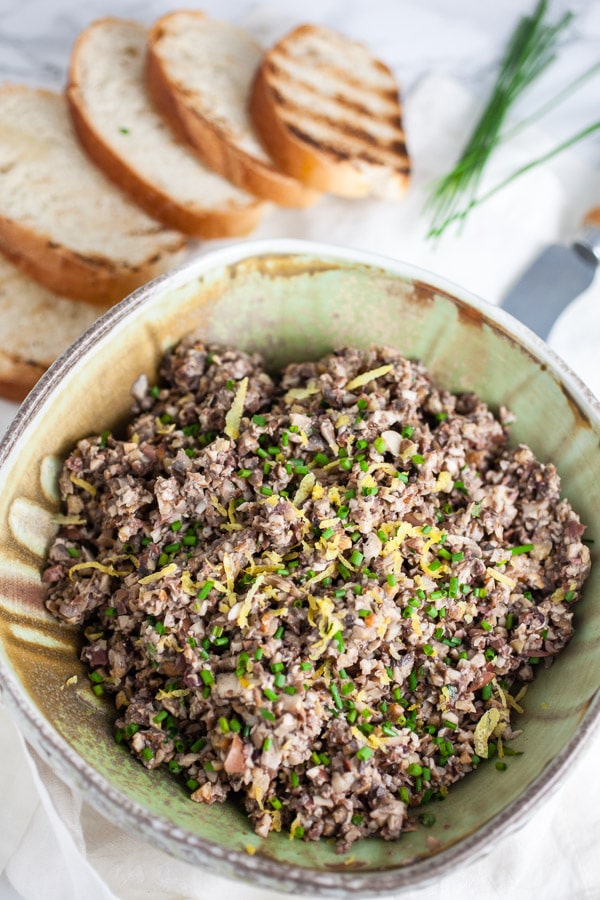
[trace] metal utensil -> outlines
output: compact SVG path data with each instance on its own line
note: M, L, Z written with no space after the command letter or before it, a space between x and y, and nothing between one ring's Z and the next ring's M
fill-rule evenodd
M582 230L570 244L558 244L547 247L509 290L502 301L502 307L517 318L543 338L547 338L556 320L570 302L587 289L592 282L600 260L600 207L591 210L585 217Z

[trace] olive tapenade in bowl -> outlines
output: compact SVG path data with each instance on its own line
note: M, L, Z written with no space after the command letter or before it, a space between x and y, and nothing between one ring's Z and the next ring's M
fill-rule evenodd
M340 896L411 889L480 854L495 839L521 823L563 775L598 719L600 613L593 600L597 576L593 550L600 498L598 404L546 346L515 321L452 285L404 264L334 247L289 241L246 244L209 254L142 288L99 320L53 367L29 397L0 449L0 492L5 528L0 571L0 665L6 697L26 736L51 765L111 820L198 866L291 891Z

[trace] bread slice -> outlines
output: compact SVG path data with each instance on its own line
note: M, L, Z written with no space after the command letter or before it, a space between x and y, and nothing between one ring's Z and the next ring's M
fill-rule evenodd
M185 244L184 236L165 227L151 218L114 186L83 152L73 130L65 99L62 95L21 85L3 84L0 89L0 249L19 267L49 289L71 298L104 304L115 302L174 263Z
M238 186L258 196L284 206L301 207L311 204L319 195L276 167L257 137L248 112L248 99L255 71L262 56L262 50L246 33L229 24L207 18L202 12L189 10L170 13L157 20L150 30L147 66L147 84L157 107L175 130L185 135L208 166Z
M50 364L104 311L102 307L61 297L49 291L27 276L0 254L0 396L20 403Z
M88 155L109 177L151 215L173 228L199 238L219 238L246 235L258 224L266 205L204 166L188 144L178 140L155 108L146 89L145 76L147 32L143 25L119 18L105 18L95 22L80 34L72 52L67 95L76 131Z
M402 123L398 85L390 69L376 58L362 45L324 27L305 25L295 29L265 54L254 81L250 104L252 118L265 146L281 168L313 188L347 197L375 196L390 199L401 197L408 184L410 166Z

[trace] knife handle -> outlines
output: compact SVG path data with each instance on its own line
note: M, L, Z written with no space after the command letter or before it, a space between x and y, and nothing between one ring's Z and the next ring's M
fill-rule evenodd
M600 207L596 207L589 210L584 219L584 225L591 226L600 227Z
M600 265L600 207L590 209L584 219L583 228L574 241L573 246L576 252L588 263L594 266Z

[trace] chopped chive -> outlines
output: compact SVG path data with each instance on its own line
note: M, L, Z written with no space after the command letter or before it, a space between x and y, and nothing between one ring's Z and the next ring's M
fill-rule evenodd
M342 709L343 705L339 690L336 684L332 683L330 687L330 691L334 701L335 705L338 709Z
M260 713L263 717L269 721L275 721L276 718L274 714L268 709L264 707L260 708Z
M421 465L425 463L425 459L423 455L419 454L415 454L411 456L411 460L414 465Z
M249 660L249 656L247 652L242 651L238 657L235 673L238 678L243 676L246 673Z
M345 646L342 633L343 632L339 631L333 636L333 640L336 642L339 652L342 653L345 651Z
M372 757L373 753L372 749L367 746L363 746L358 750L355 757L361 761L366 761Z
M524 544L518 546L512 547L510 551L512 556L532 552L534 545L532 544Z
M381 454L385 453L387 449L387 445L385 441L382 437L378 437L374 440L373 445L376 451Z
M208 579L204 584L197 596L199 600L204 600L208 595L214 586L214 582Z
M214 684L215 680L213 675L211 671L206 669L200 669L200 675L202 680L205 686L210 686Z
M262 427L266 426L266 419L264 416L258 415L253 415L252 418L252 422L257 425Z
M228 720L224 717L220 717L218 720L218 724L220 729L223 734L227 734L230 732L230 728Z

